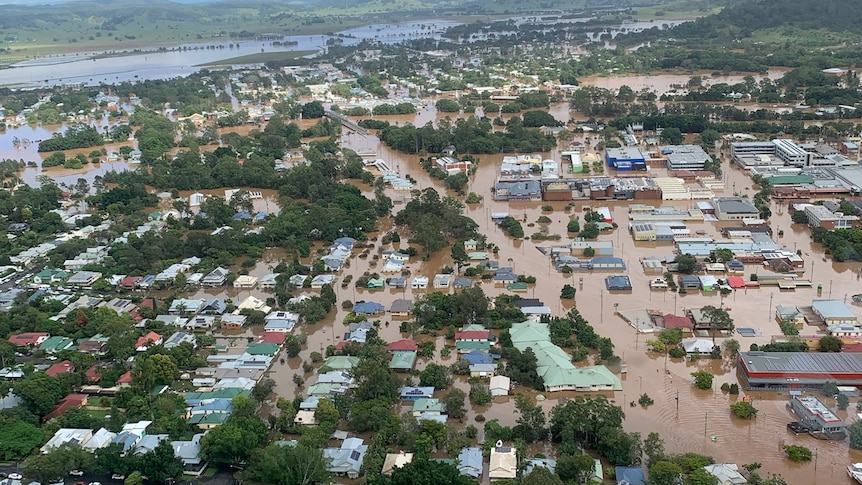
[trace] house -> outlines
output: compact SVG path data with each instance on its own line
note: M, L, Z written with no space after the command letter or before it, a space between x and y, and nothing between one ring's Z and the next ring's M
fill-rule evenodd
M390 476L394 470L412 462L413 457L413 453L404 453L403 451L399 453L388 453L385 458L381 473L383 476Z
M383 304L376 302L371 301L358 303L352 309L353 313L360 315L376 315L385 312L385 307Z
M490 392L493 397L500 396L504 396L509 394L511 387L511 379L506 376L496 375L491 377L490 382Z
M407 284L407 279L404 277L393 277L389 279L388 283L391 288L401 289L406 288Z
M247 315L235 314L227 314L222 316L220 323L222 330L239 330L243 328L247 319Z
M468 353L477 350L489 350L491 345L490 338L490 332L486 330L475 330L473 331L462 331L455 334L456 349L458 353Z
M62 428L57 430L52 437L40 450L42 454L48 454L51 450L68 443L80 446L84 444L93 437L93 431L90 429Z
M470 377L490 377L495 375L497 371L497 365L493 363L483 363L479 364L471 364L469 367Z
M107 302L104 306L113 310L118 314L121 315L125 313L132 313L137 307L137 305L129 299L119 298L113 298Z
M66 396L58 403L52 411L43 417L43 421L46 422L63 415L67 410L74 408L79 408L87 404L87 395L74 393Z
M278 275L274 273L269 273L261 278L258 283L259 288L265 290L274 290L277 285L277 279Z
M95 450L108 446L116 436L116 434L104 428L101 428L93 434L92 437L85 442L82 446L82 448L90 452L95 452Z
M464 289L469 288L473 286L473 282L470 278L462 277L456 277L454 280L454 287L457 291L457 289Z
M21 334L11 335L7 340L14 345L20 347L34 347L42 344L48 339L50 335L44 332L26 332Z
M371 278L368 280L367 287L369 289L383 289L385 286L385 279L381 278Z
M266 332L277 332L282 334L282 342L284 339L284 334L291 332L295 326L296 322L295 320L279 319L270 319L272 320L267 320L263 330Z
M359 357L347 356L331 356L324 361L324 366L329 368L335 370L349 371L359 363Z
M102 277L102 274L98 272L88 271L78 271L71 276L67 281L67 284L74 286L89 287Z
M742 485L748 483L744 476L742 476L736 464L712 464L704 467L707 472L718 479L718 485Z
M368 448L360 438L348 438L343 441L341 448L327 448L323 450L324 459L328 462L326 469L329 472L338 475L345 475L352 479L358 478L365 454Z
M309 279L309 276L307 275L296 274L291 276L288 280L288 285L298 288L302 288L307 280Z
M412 301L404 299L395 299L392 304L389 311L393 317L409 317L413 309L414 305Z
M615 476L618 485L645 485L645 477L643 469L639 467L635 467L615 466Z
M109 338L99 334L98 334L88 339L79 340L77 346L79 352L86 353L92 355L104 355L107 351L107 343Z
M201 310L200 313L208 315L220 315L224 314L227 309L227 304L225 300L220 298L214 298L209 300Z
M196 315L188 320L185 325L187 329L194 330L208 330L213 328L215 323L215 317L211 315Z
M233 287L236 289L252 289L256 287L258 282L258 278L253 276L247 275L240 275L233 281Z
M39 345L39 349L49 354L53 354L65 350L70 349L74 343L72 339L66 337L56 336L51 336Z
M75 371L75 366L71 361L65 360L60 362L56 363L45 370L45 374L50 376L54 376L62 374L71 373Z
M683 339L681 343L687 354L706 354L710 353L715 345L712 340L703 338L691 338L689 339Z
M433 287L436 289L442 289L446 288L447 289L450 287L452 279L452 275L448 274L435 274L433 281Z
M133 380L131 371L128 371L123 374L117 379L117 386L122 388L130 386Z
M204 434L202 433L197 433L188 441L175 440L171 442L175 456L180 459L183 465L183 473L198 477L204 472L208 464L201 456L201 448L200 441Z
M168 311L171 315L196 314L202 310L206 305L206 301L202 299L194 299L178 298L173 300Z
M171 349L177 347L183 343L188 343L192 345L192 347L196 347L196 338L193 334L187 333L183 331L179 331L170 336L164 343L165 349Z
M320 289L324 287L322 286L328 285L332 285L335 280L335 276L327 274L321 274L314 277L311 282L310 286L314 289Z
M482 449L475 447L471 447L469 448L463 448L459 454L457 460L457 464L458 470L461 475L467 476L475 479L480 477L483 473L484 464L483 461Z
M265 301L261 299L251 295L250 295L242 301L236 308L235 313L240 313L240 311L246 309L264 312L265 313L269 313L272 309L270 306L266 305Z
M493 480L498 479L514 479L517 475L517 457L516 450L512 447L504 447L502 441L499 439L490 453L489 474L489 479Z
M464 248L465 252L470 252L477 251L478 247L478 243L479 242L474 239L471 239L464 241Z
M415 401L422 398L429 398L433 397L434 389L433 387L418 387L406 386L401 388L400 392L400 396L402 400L409 401Z
M836 299L816 299L812 301L811 307L814 312L821 317L826 325L840 324L857 325L858 323L856 316L846 305L842 300Z
M805 321L804 315L796 306L776 305L775 310L775 317L777 322L790 322L798 326L804 325Z
M163 337L157 333L151 331L146 334L142 336L136 341L135 348L137 352L143 352L149 349L150 347L160 345L163 343Z
M409 339L405 339L389 343L386 347L387 352L409 351L417 351L418 347L415 341Z
M543 467L547 469L552 473L554 473L556 468L556 460L552 459L544 458L533 458L525 460L524 476L529 475L532 470L537 467Z
M418 355L416 351L406 350L408 351L397 351L391 352L392 356L391 360L389 364L389 368L397 372L410 372L413 368Z
M226 282L229 270L221 267L218 267L212 271L202 278L201 282L201 286L208 287L218 287L223 286Z
M445 407L437 398L422 398L414 401L412 413L415 418L423 414L443 414Z

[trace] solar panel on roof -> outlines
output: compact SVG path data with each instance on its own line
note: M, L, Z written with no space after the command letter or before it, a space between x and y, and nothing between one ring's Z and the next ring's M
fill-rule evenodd
M359 459L361 455L360 454L358 451L352 451L350 455L350 458L355 461Z
M497 452L502 453L510 453L511 451L511 447L497 447L496 450Z

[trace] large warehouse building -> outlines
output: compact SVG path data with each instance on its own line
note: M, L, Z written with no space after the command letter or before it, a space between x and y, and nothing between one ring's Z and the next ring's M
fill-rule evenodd
M767 352L753 351L739 353L737 371L741 384L745 389L764 390L803 389L821 389L825 381L836 381L838 386L862 386L862 353L779 352Z

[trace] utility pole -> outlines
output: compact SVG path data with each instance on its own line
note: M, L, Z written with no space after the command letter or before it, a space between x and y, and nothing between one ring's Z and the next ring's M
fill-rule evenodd
M679 392L677 388L676 393L676 398L675 396L676 404L676 409L678 415L679 407Z

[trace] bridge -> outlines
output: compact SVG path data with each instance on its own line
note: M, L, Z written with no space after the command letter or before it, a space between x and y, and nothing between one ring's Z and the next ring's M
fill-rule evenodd
M366 136L370 133L366 129L360 126L354 122L350 120L345 116L339 113L331 111L325 111L324 116L330 119L338 122L348 129L353 131L362 136Z

